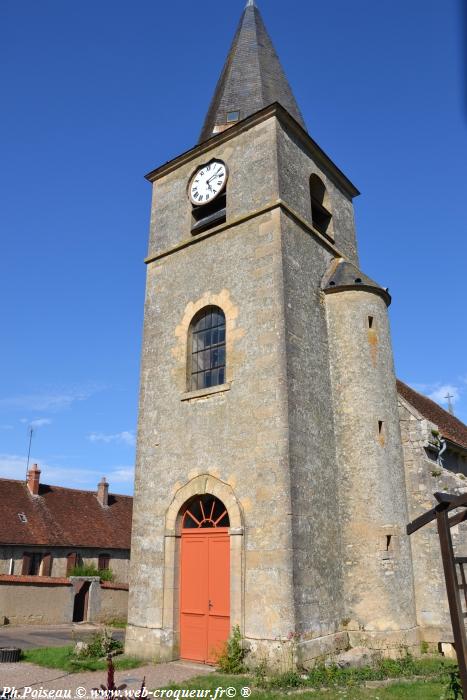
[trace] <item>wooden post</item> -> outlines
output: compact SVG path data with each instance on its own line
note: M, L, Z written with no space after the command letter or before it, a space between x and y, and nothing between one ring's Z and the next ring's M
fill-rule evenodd
M439 510L436 515L446 586L453 631L455 646L463 692L463 697L467 699L467 639L461 602L459 591L459 586L449 524L448 514L448 510Z

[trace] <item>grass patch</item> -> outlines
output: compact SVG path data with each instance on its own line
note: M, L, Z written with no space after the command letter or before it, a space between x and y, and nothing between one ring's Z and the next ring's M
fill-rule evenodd
M445 695L449 679L449 673L456 668L455 664L438 657L425 656L419 660L409 656L400 660L383 659L372 667L357 669L347 669L318 667L306 674L290 672L259 677L252 673L241 675L211 674L195 678L181 685L167 686L173 689L210 689L214 694L217 688L236 688L236 697L242 697L241 688L248 687L252 689L251 699L256 700L274 700L295 694L299 700L406 700L438 700ZM368 688L363 685L368 681L383 681L388 679L395 680L392 684L385 687Z
M339 688L309 689L302 687L298 691L291 688L287 690L275 688L266 689L255 687L254 677L248 676L235 676L216 674L208 674L210 675L197 677L180 685L172 684L166 688L191 690L198 689L211 689L213 698L216 688L236 688L236 698L241 698L241 688L248 687L252 689L251 700L278 700L287 697L301 700L441 700L447 684L436 681L422 681L399 683L383 688L366 688L362 686Z
M118 628L123 629L127 627L127 621L123 619L116 618L110 620L106 623L108 627L114 628Z
M307 679L300 679L302 686L321 687L331 687L335 686L346 687L358 686L367 681L380 681L388 679L423 677L447 683L450 672L456 668L456 664L439 657L431 657L427 656L418 659L408 655L401 659L382 659L372 666L360 668L341 668L334 666L327 668L322 666L312 669L307 675ZM287 682L280 686L281 676L274 676L268 681L277 687L287 687ZM292 674L286 674L285 680Z
M89 658L76 659L73 655L73 646L68 645L60 647L47 647L25 650L23 651L21 660L41 666L49 668L56 668L69 672L90 671L107 670L107 663L105 660ZM116 670L125 670L135 668L142 665L142 662L135 658L122 655L114 657L114 665Z

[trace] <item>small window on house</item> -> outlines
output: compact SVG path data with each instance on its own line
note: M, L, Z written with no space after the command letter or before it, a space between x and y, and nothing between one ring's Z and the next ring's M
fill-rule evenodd
M190 390L197 390L220 385L225 383L225 340L226 336L225 315L219 307L209 306L201 310L193 319L191 323L189 337L189 380L188 385Z
M52 572L52 557L51 553L46 553L42 556L42 560L40 570L40 575L45 576L51 576Z
M98 555L98 568L100 571L103 570L108 570L110 566L110 555L105 553L103 553Z
M39 575L43 556L42 553L34 552L25 552L23 555L22 571L22 575Z
M331 214L326 207L327 203L327 194L325 186L321 179L313 173L310 178L310 188L311 210L313 227L321 233L329 235L330 232Z
M227 113L227 123L230 123L238 121L239 119L240 114L239 111L232 111Z
M78 565L78 556L77 552L72 552L67 555L66 572L66 576L70 575L72 570Z

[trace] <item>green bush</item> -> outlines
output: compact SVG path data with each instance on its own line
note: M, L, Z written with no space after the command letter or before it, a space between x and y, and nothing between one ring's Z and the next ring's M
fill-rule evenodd
M104 570L99 570L98 573L99 576L102 581L113 581L114 577L114 575L111 569L102 569Z
M98 577L104 581L112 581L114 577L111 569L106 569L98 570L93 564L89 565L85 565L81 564L76 566L71 569L69 576L89 576Z
M239 626L237 624L233 629L231 638L226 643L223 651L218 658L217 663L218 667L223 673L234 674L239 674L245 671L244 663L245 653L243 646L243 642Z
M85 649L80 655L80 658L87 657L96 659L105 657L110 653L121 652L123 649L123 644L119 641L113 638L111 630L105 629L101 632L97 632L92 636Z
M449 674L449 682L446 691L445 696L445 700L462 700L463 694L459 672L456 668L456 670L452 670Z
M296 688L300 687L304 685L304 680L296 671L290 670L283 673L271 676L267 685L271 688Z

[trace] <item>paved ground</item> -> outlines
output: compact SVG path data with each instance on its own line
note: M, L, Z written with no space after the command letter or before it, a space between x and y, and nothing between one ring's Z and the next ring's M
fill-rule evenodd
M40 687L48 690L63 689L74 691L79 688L90 690L106 682L106 671L86 672L69 674L57 669L48 669L28 663L19 662L12 664L0 663L0 690L6 686L15 686L18 690L25 686L30 686L36 689ZM74 625L42 626L8 626L0 627L0 647L14 646L26 649L49 646L62 646L69 643L88 638L99 629L99 625L75 624ZM125 683L129 689L139 689L145 676L148 689L164 686L172 682L182 682L195 676L212 672L212 667L191 662L178 661L169 663L145 666L135 669L115 672L116 685ZM125 630L115 629L113 633L114 637L123 641Z
M65 689L74 692L78 688L85 688L89 698L91 689L97 687L106 681L106 671L87 672L68 674L56 669L48 669L31 664L19 662L20 663L0 664L0 689L5 686L14 687L19 691L25 686L30 686L34 689L42 688L48 690ZM170 663L151 665L129 670L115 672L115 680L117 685L125 683L128 689L140 689L145 676L147 689L154 689L175 682L181 683L195 676L209 673L215 670L211 667L190 662L176 661ZM81 693L80 697L84 697L85 693Z
M71 625L43 626L38 625L20 626L10 626L8 625L0 627L0 647L10 646L14 646L26 649L49 646L63 646L67 644L88 638L100 628L98 625L80 624L69 624ZM125 633L125 629L114 629L113 634L114 638L123 641Z

